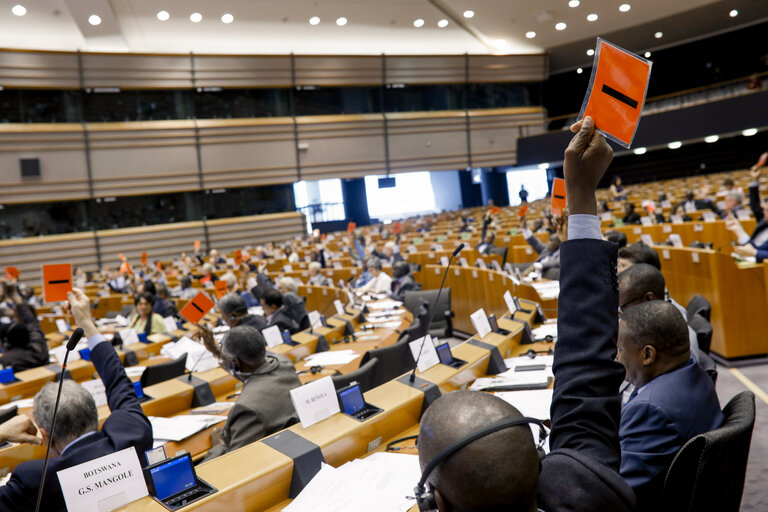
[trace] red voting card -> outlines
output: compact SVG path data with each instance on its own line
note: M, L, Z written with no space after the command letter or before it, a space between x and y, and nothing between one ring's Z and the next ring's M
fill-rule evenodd
M768 160L768 152L764 152L760 157L756 165L759 168L765 165Z
M12 266L8 266L6 267L5 268L5 275L6 279L11 280L16 279L19 277L20 273L18 269L16 267Z
M181 315L191 323L198 323L214 306L214 302L210 299L206 293L201 291L190 301L185 306L180 312Z
M518 217L522 219L526 214L528 210L528 206L527 205L523 205L520 209L518 213Z
M147 263L148 260L148 256L146 252L142 252L141 257L141 262L143 265Z
M493 214L497 214L500 210L498 206L494 206L493 208L492 206L491 213Z
M349 222L348 225L347 229L348 233L352 233L356 228L356 223L354 222Z
M554 178L553 184L551 204L551 211L552 215L562 215L563 210L566 208L566 192L564 180L560 178Z
M578 119L590 116L594 118L596 127L610 139L626 148L630 147L634 137L644 105L651 71L651 62L606 41L598 37L594 65L589 88Z
M51 264L42 266L43 278L44 297L46 302L51 302L66 301L68 292L72 290L72 268L71 264Z
M227 285L225 281L221 280L218 280L214 282L214 286L216 294L219 299L223 297L227 292Z

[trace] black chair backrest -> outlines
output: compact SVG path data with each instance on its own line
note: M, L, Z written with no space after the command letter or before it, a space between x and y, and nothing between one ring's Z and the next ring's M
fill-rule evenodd
M18 415L18 407L19 406L15 405L10 407L0 410L0 424L2 424Z
M378 359L374 357L364 362L361 361L361 366L356 370L347 374L332 376L334 386L337 390L349 385L353 382L359 382L362 393L376 387L372 385L374 376L374 372L378 363Z
M697 294L691 299L686 308L689 321L692 317L698 313L708 321L711 321L711 313L712 307L708 300L702 296Z
M361 361L361 366L365 364L372 359L377 359L378 363L374 368L371 386L376 387L392 380L412 370L415 366L415 362L408 343L396 343L396 344L380 348L369 350L363 357Z
M398 342L401 342L402 338L407 335L411 340L419 339L429 333L427 322L429 322L429 314L428 305L425 300L422 299L422 305L419 309L411 325L402 333L398 339Z
M696 333L698 343L700 351L701 351L709 355L713 333L713 329L710 323L701 314L697 313L690 317L689 318L689 325Z
M723 409L725 418L722 426L712 431L698 435L687 442L677 453L667 472L661 501L664 505L664 510L679 512L735 512L739 510L744 485L747 462L755 419L755 395L749 391L745 391L735 396Z
M149 366L144 371L140 380L142 387L148 386L184 375L185 371L185 366L187 355L186 353L172 361Z
M446 337L452 335L451 314L451 288L445 287L440 295L440 300L436 307L436 311L427 331L435 336ZM411 291L406 292L404 298L404 306L417 318L422 299L428 302L428 309L433 307L438 290L433 290Z

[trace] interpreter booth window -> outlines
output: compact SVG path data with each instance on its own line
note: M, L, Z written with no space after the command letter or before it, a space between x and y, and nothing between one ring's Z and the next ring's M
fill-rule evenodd
M508 192L511 206L521 205L520 191L522 185L528 193L527 201L530 202L547 197L548 191L547 170L537 167L523 167L513 170L507 171L507 178Z
M398 174L389 176L390 180L394 179L394 184L383 176L365 176L365 183L369 214L371 218L376 218L380 220L396 219L419 214L430 214L436 211L435 196L429 171ZM379 180L384 177L384 181Z
M328 179L326 180L304 181L297 182L293 186L296 209L305 215L309 227L312 223L345 220L345 211L341 179Z

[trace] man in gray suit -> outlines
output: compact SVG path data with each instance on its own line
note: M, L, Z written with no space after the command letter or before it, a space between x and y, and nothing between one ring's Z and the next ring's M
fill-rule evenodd
M559 280L560 268L560 245L561 241L567 240L567 214L553 218L553 222L558 232L550 235L549 241L546 245L537 239L533 232L528 229L524 219L521 224L523 237L538 255L538 257L533 264L525 263L511 265L518 268L523 276L535 271L544 278L554 280Z
M219 358L221 366L233 376L244 383L240 396L230 411L225 425L218 440L207 454L205 461L209 460L256 441L296 423L298 419L289 394L290 390L301 385L296 373L294 366L287 357L277 354L267 353L265 339L259 331L249 326L238 326L233 328L226 334L219 348L211 335L203 337L206 348Z

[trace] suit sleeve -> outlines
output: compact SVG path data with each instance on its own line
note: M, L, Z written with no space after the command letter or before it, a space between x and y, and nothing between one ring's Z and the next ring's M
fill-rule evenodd
M751 183L749 187L750 205L754 218L755 216L756 223L760 223L763 219L764 215L760 202L759 187L759 183Z
M205 459L207 461L219 456L247 445L256 441L262 438L266 435L266 426L260 415L255 411L249 408L236 403L230 412L225 432L223 432L219 443L208 452Z
M768 259L768 244L766 244L757 249L756 258L757 263L758 262L762 262L767 259Z
M618 245L609 242L587 239L565 241L560 247L560 289L558 315L558 328L559 338L555 348L554 365L555 384L551 412L552 428L550 442L552 449L574 449L619 471L620 451L618 433L621 409L620 397L618 391L625 374L623 366L615 360L618 329L618 287L616 267Z
M530 237L526 238L526 242L533 248L536 253L540 255L546 248L542 242L532 233Z

